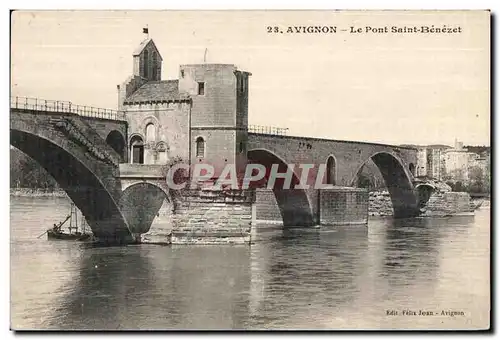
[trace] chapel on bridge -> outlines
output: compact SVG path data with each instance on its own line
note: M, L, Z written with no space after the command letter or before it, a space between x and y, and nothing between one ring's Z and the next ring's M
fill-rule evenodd
M147 36L133 52L133 73L125 82L118 86L119 109L124 111L128 126L128 163L164 165L171 158L176 156L192 163L204 161L221 168L227 163L243 164L246 160L246 151L248 116L248 84L250 73L238 70L233 64L212 64L208 63L184 65L179 66L178 79L162 80L162 67L163 59L153 39Z

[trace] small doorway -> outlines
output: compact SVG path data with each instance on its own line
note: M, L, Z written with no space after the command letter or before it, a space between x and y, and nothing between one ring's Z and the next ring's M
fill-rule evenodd
M131 148L131 159L132 163L137 164L144 164L144 147L142 138L138 136L134 136L131 140L130 144Z
M134 145L133 148L133 163L143 164L144 162L144 147L141 145Z

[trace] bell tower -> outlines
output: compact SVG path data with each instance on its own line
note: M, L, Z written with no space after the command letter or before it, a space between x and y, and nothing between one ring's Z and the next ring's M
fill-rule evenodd
M161 80L161 74L162 58L152 38L149 37L148 28L144 28L143 31L146 35L144 40L140 44L133 54L133 61L134 65L133 70L133 75L138 76L149 81L157 81Z
M144 39L134 51L133 54L133 74L125 82L120 85L117 85L118 95L118 109L122 111L124 100L131 95L144 84L150 81L161 81L162 58L160 53L153 40L149 37L148 28L144 28L143 32L145 35Z

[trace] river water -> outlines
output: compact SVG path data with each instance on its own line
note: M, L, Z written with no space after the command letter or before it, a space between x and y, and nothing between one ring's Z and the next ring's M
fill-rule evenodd
M489 328L490 292L489 280L490 244L490 207L483 207L473 216L396 220L389 218L372 218L367 227L340 228L335 230L259 228L253 246L173 246L141 245L103 248L70 241L48 241L45 236L37 240L38 235L68 214L70 202L64 198L27 198L11 197L11 269L11 328L16 329L344 329L392 329L397 328L440 329ZM434 315L418 315L430 311Z

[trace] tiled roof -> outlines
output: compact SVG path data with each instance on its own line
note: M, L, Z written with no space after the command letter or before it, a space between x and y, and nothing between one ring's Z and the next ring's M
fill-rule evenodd
M137 56L141 54L145 47L150 43L154 44L153 45L153 46L158 54L159 58L160 59L162 60L161 54L160 53L154 42L151 38L146 38L148 39L143 40L135 50L134 49L133 56Z
M154 102L167 101L180 100L178 88L178 80L165 80L161 81L150 81L144 84L125 100L125 104L139 103L146 102Z

